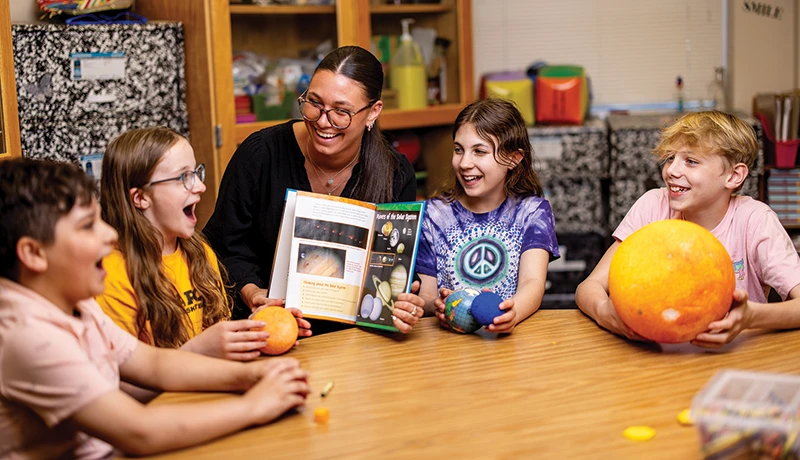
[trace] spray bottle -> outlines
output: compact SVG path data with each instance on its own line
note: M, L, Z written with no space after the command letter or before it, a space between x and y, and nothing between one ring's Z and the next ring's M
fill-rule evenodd
M724 67L719 66L715 68L715 79L709 84L708 93L709 91L708 98L712 108L721 111L727 111L727 106L726 93L724 81Z
M412 18L401 19L403 31L399 45L392 55L390 63L390 86L397 91L399 108L404 110L425 108L427 104L427 75L419 46L414 42L409 30L409 24L414 22Z

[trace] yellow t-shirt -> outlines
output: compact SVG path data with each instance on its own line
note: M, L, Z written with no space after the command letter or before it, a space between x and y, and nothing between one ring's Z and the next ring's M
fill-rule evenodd
M127 273L127 267L122 252L115 250L103 259L103 266L107 273L104 293L96 298L103 310L115 323L128 332L148 343L153 344L152 331L149 321L146 325L146 333L140 336L136 323L136 319L139 306L133 287ZM189 339L203 332L203 304L198 297L198 293L191 284L188 265L179 246L175 252L162 258L163 269L167 278L176 288L182 298L192 326L189 332ZM205 245L208 260L222 283L216 256L209 246Z

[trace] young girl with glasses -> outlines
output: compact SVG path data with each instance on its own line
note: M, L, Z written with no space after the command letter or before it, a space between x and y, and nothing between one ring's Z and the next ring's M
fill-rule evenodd
M267 288L269 284L287 188L339 196L377 203L415 200L416 182L413 168L406 158L391 148L378 128L378 118L383 106L381 95L384 76L382 66L371 52L356 46L346 46L334 50L321 61L314 73L307 90L298 100L303 120L294 120L253 133L240 145L228 164L221 182L216 208L204 230L215 250L220 254L238 293L240 310L234 312L234 316L246 316L262 306L281 303L282 299L269 299ZM394 310L396 327L403 332L409 332L422 314L422 299L413 294L401 294ZM334 323L318 323L313 324L315 333L332 328Z
M266 333L249 330L264 323L250 320L226 321L230 316L230 306L225 287L225 270L218 262L215 254L200 233L194 232L197 221L195 209L204 190L205 166L196 164L193 148L184 137L167 128L150 128L125 132L110 143L104 155L101 182L102 218L119 232L119 247L102 261L108 275L105 279L105 292L97 299L104 310L118 325L144 342L161 347L180 348L210 356L239 360L249 360L260 356L259 348L265 345ZM295 308L302 334L308 334L308 324Z
M457 117L453 131L452 177L439 196L428 201L416 267L423 283L419 294L426 300L426 312L436 315L444 327L449 327L444 317L445 307L444 301L453 290L465 288L490 289L504 299L499 308L504 311L487 328L490 332L509 333L539 308L544 295L548 263L560 257L555 230L554 217L533 166L533 151L522 115L512 103L501 99L486 99L469 104Z

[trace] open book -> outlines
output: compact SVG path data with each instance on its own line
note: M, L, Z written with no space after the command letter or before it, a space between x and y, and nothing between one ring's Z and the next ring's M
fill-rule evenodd
M394 303L400 293L409 292L412 282L425 202L374 204L350 199L289 189L287 193L268 295L272 298L285 298L286 306L299 308L306 317L331 320L395 331L392 318Z

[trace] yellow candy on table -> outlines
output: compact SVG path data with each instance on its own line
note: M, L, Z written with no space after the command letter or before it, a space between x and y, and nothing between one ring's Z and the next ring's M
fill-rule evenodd
M624 429L623 435L627 438L636 441L647 441L653 438L656 433L654 429L647 426L632 426Z
M691 416L690 409L683 409L677 416L677 421L682 425L686 426L690 426L694 424L694 421Z
M314 410L314 419L316 423L324 424L328 423L329 419L329 409L326 407L319 407Z

